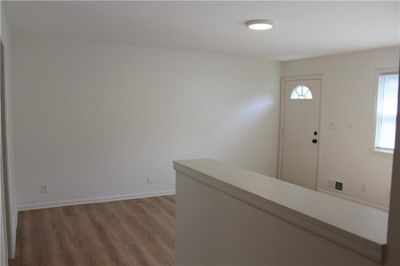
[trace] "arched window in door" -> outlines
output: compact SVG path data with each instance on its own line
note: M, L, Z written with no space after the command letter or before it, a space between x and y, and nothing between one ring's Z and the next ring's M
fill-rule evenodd
M300 85L296 87L292 90L290 97L290 99L296 100L313 99L312 94L309 88L303 85Z

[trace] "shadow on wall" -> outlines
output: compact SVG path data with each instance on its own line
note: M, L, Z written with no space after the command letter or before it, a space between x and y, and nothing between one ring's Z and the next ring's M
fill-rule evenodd
M259 172L268 175L273 176L277 174L266 169L264 165L255 165L251 160L252 156L249 156L250 153L254 153L259 154L260 157L265 157L265 152L266 146L256 142L254 140L258 138L269 138L268 134L269 130L264 130L268 127L278 127L277 121L271 121L270 117L272 112L276 112L276 99L269 95L263 95L244 102L232 109L232 112L219 128L215 128L216 132L209 132L213 136L217 136L224 139L221 141L222 147L220 147L224 152L224 159L232 163L239 165L244 168ZM269 120L271 123L264 123ZM270 158L264 158L267 160Z

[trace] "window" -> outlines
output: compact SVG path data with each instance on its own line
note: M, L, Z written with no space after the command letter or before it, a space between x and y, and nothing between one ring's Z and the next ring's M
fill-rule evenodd
M295 87L291 93L290 98L291 99L297 100L300 99L312 99L312 94L309 88L303 85L301 85L296 87Z
M393 153L395 141L396 122L397 110L398 88L398 83L399 75L396 73L387 73L379 75L378 92L376 114L376 123L375 146L375 150L380 152Z

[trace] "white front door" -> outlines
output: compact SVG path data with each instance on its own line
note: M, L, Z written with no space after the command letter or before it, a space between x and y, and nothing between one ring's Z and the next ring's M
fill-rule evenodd
M281 138L282 138L281 173L280 178L285 181L309 188L316 189L316 183L318 156L319 138L320 134L319 129L320 99L321 81L317 79L312 80L284 81L284 105Z

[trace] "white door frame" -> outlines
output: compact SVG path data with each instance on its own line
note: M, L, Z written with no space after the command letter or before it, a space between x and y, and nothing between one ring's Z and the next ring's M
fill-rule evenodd
M283 119L284 121L285 99L285 90L284 86L286 81L291 81L312 80L320 80L320 94L319 117L319 142L317 154L317 160L316 179L314 188L317 190L318 186L319 169L320 153L319 151L320 149L321 140L323 133L321 129L321 112L322 100L323 74L313 74L311 75L293 76L283 77L281 78L280 101L280 108L279 131L279 145L278 168L278 179L281 179L282 175L282 171L283 141L283 130L284 126Z
M9 244L9 232L8 222L9 222L7 210L7 204L6 195L7 191L5 179L4 164L3 165L4 160L3 133L3 119L4 110L3 112L4 102L4 55L3 44L0 36L0 121L0 183L0 227L1 225L0 232L0 265L4 266L8 265L8 260L9 256L8 252Z

